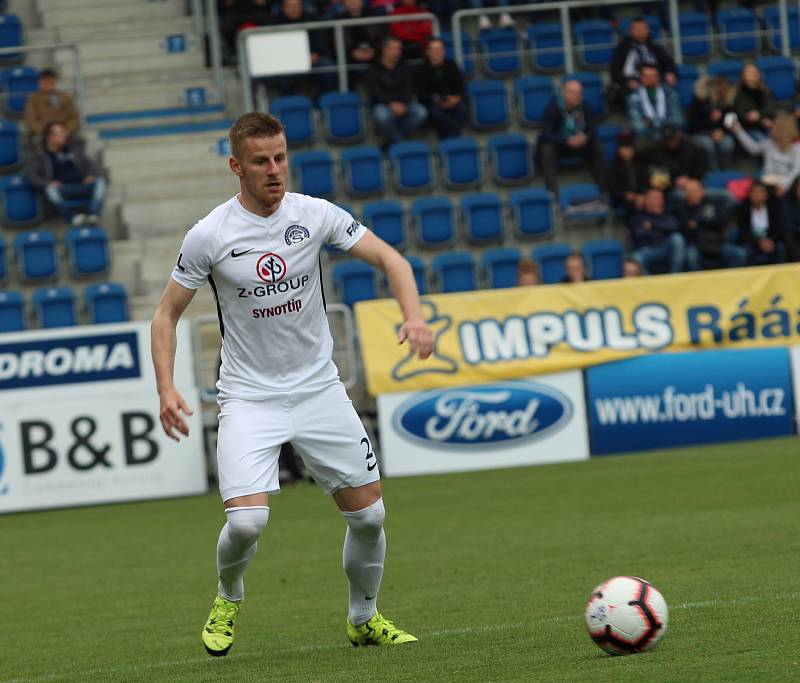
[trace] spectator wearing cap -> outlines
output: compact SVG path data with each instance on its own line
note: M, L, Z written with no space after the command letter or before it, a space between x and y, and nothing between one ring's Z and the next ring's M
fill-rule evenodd
M72 96L60 90L58 76L53 69L44 69L39 73L38 82L38 90L27 97L24 115L24 123L28 133L36 137L41 136L48 125L54 122L60 122L71 136L80 130L80 116L79 111Z
M642 151L651 147L661 136L663 127L669 124L679 128L683 127L683 114L678 93L670 86L661 82L659 70L653 66L642 66L640 72L639 87L628 95L627 103L629 126L636 139L637 147Z

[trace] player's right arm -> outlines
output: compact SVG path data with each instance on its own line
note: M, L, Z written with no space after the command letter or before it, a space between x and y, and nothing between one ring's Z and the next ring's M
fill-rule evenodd
M188 437L189 428L182 416L193 415L187 404L174 386L173 377L177 337L176 332L177 322L195 294L196 290L187 288L170 279L162 295L151 324L151 352L156 375L157 389L160 400L160 420L165 433L177 442L179 438L174 430Z

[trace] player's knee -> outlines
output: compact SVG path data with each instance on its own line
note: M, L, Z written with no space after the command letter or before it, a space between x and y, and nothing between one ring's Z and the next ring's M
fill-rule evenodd
M353 512L344 512L343 514L352 533L359 537L368 538L376 538L380 535L385 519L385 508L381 497L373 504L361 510Z
M250 545L256 542L265 528L267 524L269 513L269 507L252 507L248 508L231 508L227 510L227 516L228 532L231 539L235 542L244 545Z

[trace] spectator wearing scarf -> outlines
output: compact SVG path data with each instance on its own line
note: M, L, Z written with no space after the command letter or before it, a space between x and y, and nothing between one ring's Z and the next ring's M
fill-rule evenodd
M628 113L630 129L636 138L638 151L648 151L661 136L662 129L668 124L681 129L684 122L678 93L671 87L661 83L658 70L654 67L642 67L640 79L640 87L628 96Z
M611 79L612 83L623 98L638 88L641 68L645 66L653 66L657 68L663 81L673 87L677 81L676 72L676 66L673 59L665 49L652 40L648 23L643 17L636 17L631 22L628 34L616 47L612 58L611 69Z

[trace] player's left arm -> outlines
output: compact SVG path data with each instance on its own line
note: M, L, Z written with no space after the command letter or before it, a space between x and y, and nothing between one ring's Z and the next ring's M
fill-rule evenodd
M420 303L418 291L411 266L403 256L371 231L367 231L364 235L349 251L358 258L383 271L386 275L393 294L400 306L404 317L404 322L398 334L398 340L401 344L407 340L411 354L415 353L423 360L431 355L433 347L433 333L425 321Z

